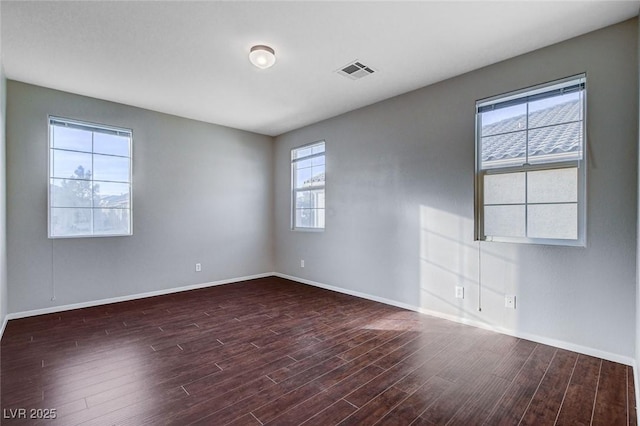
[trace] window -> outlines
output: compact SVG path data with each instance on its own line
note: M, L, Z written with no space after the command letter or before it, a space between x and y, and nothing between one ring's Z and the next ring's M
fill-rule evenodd
M481 240L581 246L585 244L586 167L585 162L585 75L580 75L517 92L479 101L476 105L476 237Z
M49 117L49 202L48 217L49 237L54 238L132 235L131 204L131 154L132 132L129 130L80 122L61 118Z
M325 142L322 141L291 150L292 188L292 229L322 230L325 226Z

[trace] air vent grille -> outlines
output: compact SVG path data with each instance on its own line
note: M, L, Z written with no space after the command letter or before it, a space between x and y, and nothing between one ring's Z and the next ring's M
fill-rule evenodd
M355 60L335 71L338 72L337 73L353 80L357 80L372 74L376 72L376 70L364 64L358 60Z

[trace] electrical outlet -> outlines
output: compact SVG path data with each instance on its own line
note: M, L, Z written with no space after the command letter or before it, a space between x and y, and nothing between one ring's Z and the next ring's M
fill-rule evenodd
M455 298L464 299L464 287L460 286L456 286L455 289Z
M196 263L195 266L195 271L197 272L201 272L202 270L202 265L200 263Z
M505 307L508 308L512 309L516 309L516 296L514 295L505 295Z
M300 267L303 268L305 267L305 262L306 261L302 260L300 262Z

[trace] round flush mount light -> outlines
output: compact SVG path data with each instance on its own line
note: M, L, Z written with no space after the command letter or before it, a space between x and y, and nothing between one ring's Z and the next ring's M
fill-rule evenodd
M268 68L274 65L276 60L274 51L271 47L264 45L257 45L250 48L249 58L252 64L259 68L264 69Z

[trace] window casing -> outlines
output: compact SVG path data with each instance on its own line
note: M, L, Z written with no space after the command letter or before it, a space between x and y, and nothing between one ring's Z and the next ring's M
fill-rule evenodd
M584 74L476 102L476 238L480 240L574 246L584 246L586 230L586 131L586 78Z
M48 230L49 238L62 238L124 236L132 234L132 135L131 130L54 117L49 117L49 157Z
M291 224L293 230L323 230L325 226L325 141L320 141L291 150L292 209Z

